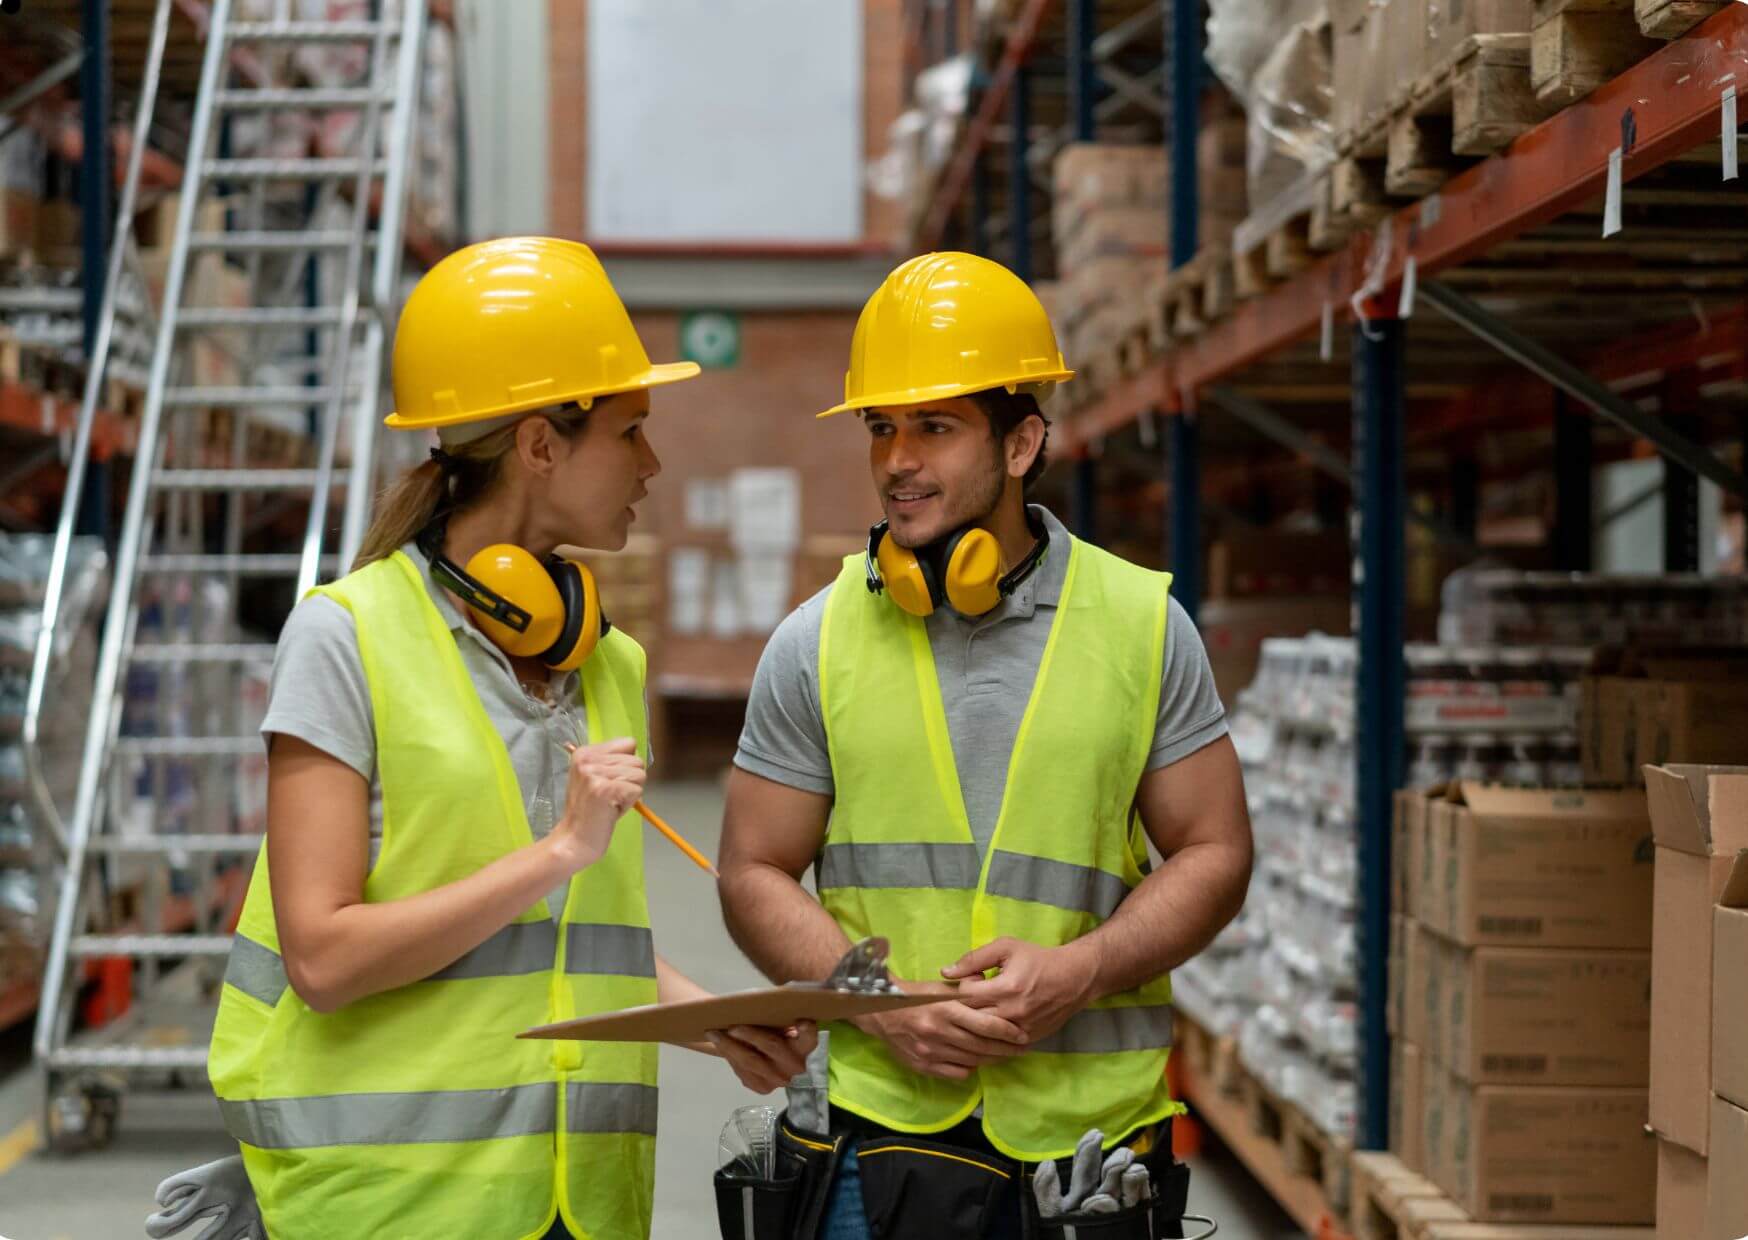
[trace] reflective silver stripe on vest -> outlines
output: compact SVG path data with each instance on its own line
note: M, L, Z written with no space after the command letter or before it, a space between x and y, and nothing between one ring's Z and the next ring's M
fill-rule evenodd
M592 1134L627 1134L656 1135L659 1091L655 1086L630 1083L572 1082L566 1084L566 1130L573 1133Z
M239 934L234 937L224 978L225 983L271 1007L276 1005L289 983L282 957L269 948Z
M655 956L652 933L648 928L616 924L573 924L565 926L566 940L565 970L567 974L587 974L650 977L656 977Z
M1103 870L1044 858L997 850L991 857L986 889L988 894L1088 913L1102 920L1110 917L1131 890L1121 877Z
M976 889L981 864L975 844L883 843L827 844L818 862L817 879L819 888L907 888Z
M556 928L549 919L538 922L508 925L448 966L429 977L427 981L461 980L523 975L548 971L553 967L557 945Z
M1152 1006L1087 1009L1077 1014L1058 1032L1030 1046L1033 1052L1068 1054L1097 1054L1170 1048L1173 1036L1173 1009L1170 1003Z
M485 1140L551 1133L555 1122L556 1090L550 1082L487 1090L354 1094L251 1100L219 1100L227 1130L239 1141L261 1149L292 1149L355 1145L398 1145Z

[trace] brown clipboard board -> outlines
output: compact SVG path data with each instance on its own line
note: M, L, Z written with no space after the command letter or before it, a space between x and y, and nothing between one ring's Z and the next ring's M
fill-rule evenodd
M696 1042L712 1031L743 1025L782 1028L804 1019L823 1024L856 1016L931 1004L953 999L957 988L939 982L923 993L870 993L826 988L816 985L791 985L764 988L677 1002L643 1006L530 1029L516 1036L522 1039L648 1042Z

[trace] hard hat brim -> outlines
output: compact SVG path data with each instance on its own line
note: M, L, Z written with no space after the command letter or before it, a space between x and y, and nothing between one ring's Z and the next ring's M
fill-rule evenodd
M845 402L815 415L817 420L848 412L886 406L906 406L948 399L998 387L1065 382L1074 376L1074 370L1065 369L1041 373L1003 381L968 384L948 384L869 395Z
M696 377L701 373L700 364L689 361L654 364L640 374L606 388L542 393L537 397L518 402L506 402L498 406L445 416L405 416L396 411L389 414L384 421L387 426L398 429L428 429L489 419L575 401L598 398L661 386Z

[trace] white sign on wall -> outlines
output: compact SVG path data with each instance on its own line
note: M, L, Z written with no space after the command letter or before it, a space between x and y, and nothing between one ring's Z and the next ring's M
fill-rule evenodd
M761 241L847 243L862 239L862 5L802 0L591 0L587 12L587 215L590 238L606 241Z

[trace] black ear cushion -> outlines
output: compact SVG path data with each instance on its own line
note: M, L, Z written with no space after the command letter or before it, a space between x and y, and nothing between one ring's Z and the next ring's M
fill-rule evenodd
M575 564L557 557L550 557L546 566L559 592L564 614L564 623L554 643L541 657L543 662L553 665L561 664L575 649L581 637L586 608L586 585L581 572Z
M917 549L914 554L928 589L932 604L937 610L947 605L945 589L945 565L949 563L951 553L963 535L962 531L951 536L944 544L937 542Z

